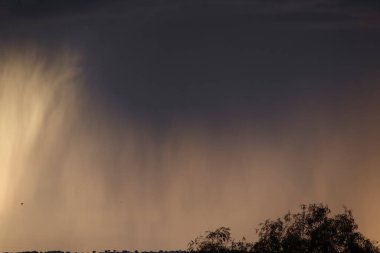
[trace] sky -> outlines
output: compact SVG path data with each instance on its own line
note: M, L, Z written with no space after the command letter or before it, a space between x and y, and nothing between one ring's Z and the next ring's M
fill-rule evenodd
M113 249L145 250L172 249L185 249L189 241L204 231L228 225L236 238L243 236L255 241L258 224L268 218L276 218L290 210L296 211L300 204L324 202L336 213L343 210L342 205L351 208L362 232L371 239L380 241L380 221L375 217L380 211L380 169L379 133L380 85L379 67L380 51L380 3L376 1L335 0L287 1L263 0L126 1L84 0L25 0L13 1L1 0L0 5L0 251L45 250L62 250L83 251Z

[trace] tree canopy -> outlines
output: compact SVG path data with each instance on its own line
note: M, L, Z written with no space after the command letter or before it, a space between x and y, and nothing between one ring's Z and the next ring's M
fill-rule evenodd
M289 212L282 217L275 220L267 220L259 225L257 231L258 237L258 241L253 243L247 242L244 237L241 241L236 241L231 238L230 229L226 227L221 227L214 231L206 231L205 236L199 236L189 243L188 250L192 252L245 252L268 253L379 253L380 251L376 242L371 241L358 231L358 226L353 218L352 211L345 207L343 212L335 215L331 215L331 211L327 205L319 204L312 204L310 205L300 205L300 212L294 213Z
M230 228L225 227L221 227L213 231L206 231L206 235L197 237L188 244L188 251L193 252L229 252L233 251L242 252L249 252L253 250L253 244L246 242L244 236L241 241L236 241L231 238Z

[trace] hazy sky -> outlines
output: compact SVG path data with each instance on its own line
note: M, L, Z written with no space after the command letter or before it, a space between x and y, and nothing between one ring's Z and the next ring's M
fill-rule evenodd
M131 1L22 0L18 1L0 1L0 251L43 250L71 250L138 249L145 250L186 248L188 242L203 231L225 226L231 227L234 236L255 239L255 229L262 220L279 216L303 203L323 202L330 205L336 213L344 204L353 209L361 231L370 238L380 240L380 221L375 217L380 211L380 169L380 110L380 2L367 0L287 0Z

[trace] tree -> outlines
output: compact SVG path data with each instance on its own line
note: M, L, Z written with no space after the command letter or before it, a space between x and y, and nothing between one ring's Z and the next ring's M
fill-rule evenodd
M301 211L294 214L288 213L282 218L275 220L267 220L263 223L261 223L258 232L259 239L254 245L254 251L258 253L353 253L380 253L377 243L370 241L357 231L358 227L354 219L351 211L345 208L343 213L331 216L331 211L327 205L319 204L312 204L308 206L301 204Z
M206 231L205 236L199 236L189 243L188 247L188 251L193 252L244 252L267 253L380 253L380 250L376 242L371 241L358 232L358 226L353 217L351 210L344 208L344 212L333 216L327 205L319 204L313 204L309 205L301 205L301 211L293 214L289 212L281 218L274 220L267 220L263 223L261 223L257 231L259 237L257 242L253 243L246 242L245 238L237 242L231 238L230 229L226 227L221 227L214 231Z
M246 242L244 236L241 241L235 242L231 237L230 228L225 227L221 227L213 231L206 231L205 236L198 236L188 244L188 251L193 252L250 252L253 248L253 244Z

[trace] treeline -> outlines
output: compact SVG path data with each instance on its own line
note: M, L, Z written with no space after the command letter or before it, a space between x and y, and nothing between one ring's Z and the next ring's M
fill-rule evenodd
M344 212L333 216L327 205L319 204L313 204L309 205L301 205L301 210L297 213L287 213L282 217L275 220L267 220L259 225L257 230L258 238L257 242L248 242L244 237L240 240L234 240L231 236L229 227L221 227L214 231L206 231L205 235L197 237L188 244L188 251L193 252L243 252L266 253L380 253L377 242L371 241L358 231L358 226L353 217L351 210L344 208Z
M244 237L240 240L236 240L231 237L230 229L227 227L221 227L213 231L206 231L204 235L199 236L189 242L187 251L178 250L176 251L158 251L158 253L211 252L228 253L232 252L241 253L245 252L260 253L380 253L378 243L370 240L358 231L358 227L350 210L345 207L343 212L335 215L331 215L331 211L327 205L319 204L312 204L310 205L300 205L300 212L294 213L287 212L283 217L273 220L269 219L260 224L256 232L259 239L255 242L249 242ZM91 253L153 253L153 251L113 251L108 250L98 252L94 251ZM27 251L18 253L70 253L72 252L57 251L37 252L39 251Z
M81 252L73 251L75 252L65 251L27 251L15 252L18 253L187 253L187 251L182 250L162 251L164 250L156 251L137 251L139 250L132 251L124 250L120 251L114 250L104 250L106 251L101 251ZM5 253L14 253L12 252L2 252Z

